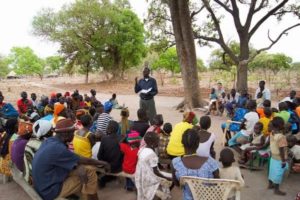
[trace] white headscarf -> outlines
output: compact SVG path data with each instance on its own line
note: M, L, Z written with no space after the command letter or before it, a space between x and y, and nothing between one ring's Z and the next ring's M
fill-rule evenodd
M51 130L52 126L51 122L46 120L39 120L35 122L33 126L33 134L35 135L39 138L45 135ZM35 127L39 126L38 129Z

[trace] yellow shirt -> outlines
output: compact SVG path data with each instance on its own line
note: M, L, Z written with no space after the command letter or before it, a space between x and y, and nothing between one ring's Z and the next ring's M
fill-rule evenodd
M169 143L167 147L167 153L170 155L175 156L179 156L184 155L184 148L182 142L182 136L184 132L188 129L190 129L194 126L193 125L187 122L181 122L177 124L176 124L172 132L171 133Z
M270 118L264 117L262 118L260 118L259 121L260 122L263 124L263 128L262 133L266 136L270 135L269 134L268 129L269 124L271 120Z
M88 138L90 133L89 132L82 136L78 134L78 131L76 131L74 135L73 143L74 151L77 155L82 156L87 158L91 158L92 156L92 147L89 138Z

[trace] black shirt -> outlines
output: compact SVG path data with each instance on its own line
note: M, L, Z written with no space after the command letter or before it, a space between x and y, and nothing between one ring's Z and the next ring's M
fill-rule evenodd
M134 121L132 126L131 129L136 131L139 132L141 137L145 137L144 136L148 128L150 127L148 123L143 121Z
M111 166L111 172L113 173L117 173L122 171L123 154L122 153L120 149L119 143L120 139L117 135L106 135L101 139L101 143L99 151L97 156L98 160L102 160L108 162Z
M150 77L146 79L144 78L139 80L137 84L135 84L135 93L137 93L141 91L142 90L147 90L151 88L153 89L147 93L140 93L140 98L144 100L149 100L151 99L158 93L156 80L153 78Z

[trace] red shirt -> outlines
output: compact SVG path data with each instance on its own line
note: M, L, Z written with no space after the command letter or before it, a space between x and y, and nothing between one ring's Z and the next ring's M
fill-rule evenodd
M26 103L21 99L20 99L17 101L17 105L19 114L23 114L27 112L29 104L30 105L32 105L32 102L31 101L27 99L27 103Z
M124 156L123 161L122 168L124 172L129 174L133 174L135 173L138 157L137 153L138 155L139 148L132 149L129 145L130 144L122 143L120 145L121 152L123 152Z

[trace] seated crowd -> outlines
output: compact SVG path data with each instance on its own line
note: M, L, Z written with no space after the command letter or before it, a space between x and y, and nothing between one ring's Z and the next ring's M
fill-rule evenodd
M214 146L217 136L209 131L212 122L210 117L206 115L198 118L194 112L184 112L182 121L176 124L165 123L162 114L155 115L150 125L146 110L141 109L137 110L137 121L129 120L130 112L126 107L118 105L115 94L103 104L96 98L96 91L91 89L91 96L81 95L77 89L71 95L68 91L63 95L59 93L51 93L50 98L43 95L37 102L37 95L33 93L30 100L26 92L21 92L21 99L17 101L17 111L11 104L4 102L4 97L0 91L0 160L0 173L11 176L10 163L23 173L24 178L36 191L44 199L49 200L79 195L87 199L98 199L97 191L99 187L103 188L109 182L116 178L115 174L126 174L125 189L129 191L137 191L137 200L166 199L171 198L171 190L180 184L180 178L184 176L194 176L204 178L228 179L239 181L242 188L245 183L239 167L234 164L235 160L233 150L237 150L240 154L239 164L246 165L254 158L254 152L261 152L270 157L270 167L268 179L270 189L274 188L274 193L280 195L286 194L279 189L283 175L291 163L295 171L299 170L300 152L299 142L295 136L299 131L300 99L295 97L279 102L279 111L271 107L271 102L268 98L260 102L259 98L250 99L246 92L240 95L233 89L227 97L219 82L218 90L223 99L227 98L232 100L226 103L218 100L218 95L211 95L211 105L216 106L218 111L226 110L231 120L222 125L227 147L221 150L217 157ZM188 186L184 185L182 198L188 200L193 199L192 192ZM120 109L120 122L116 121L110 114L113 109ZM229 199L235 199L235 194L233 190L229 195ZM258 92L257 97L263 96L263 92ZM293 162L287 163L289 156ZM215 158L219 157L221 166Z

